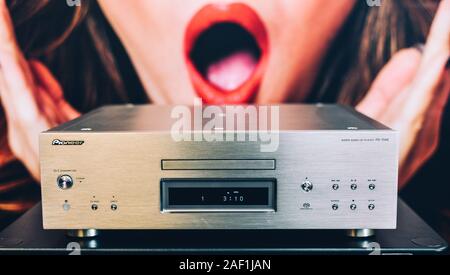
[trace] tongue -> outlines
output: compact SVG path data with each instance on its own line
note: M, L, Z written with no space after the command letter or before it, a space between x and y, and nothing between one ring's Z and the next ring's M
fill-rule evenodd
M257 60L253 54L248 51L243 50L234 52L227 56L213 63L207 68L206 77L209 82L215 85L225 91L230 91L234 90L238 88L248 80L251 76L255 69L257 64Z

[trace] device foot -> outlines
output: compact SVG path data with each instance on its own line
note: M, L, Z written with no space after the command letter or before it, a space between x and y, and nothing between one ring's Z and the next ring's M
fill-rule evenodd
M95 237L99 235L99 231L95 229L76 229L74 230L67 230L66 234L68 235L66 236L77 238L90 238Z
M347 236L355 238L366 238L371 237L375 235L375 230L371 229L350 229L346 231Z

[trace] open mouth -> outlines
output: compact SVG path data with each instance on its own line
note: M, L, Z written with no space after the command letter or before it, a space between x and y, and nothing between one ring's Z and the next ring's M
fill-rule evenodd
M268 42L266 29L256 13L247 5L236 3L227 5L207 5L196 14L187 27L185 39L185 54L187 67L195 90L205 103L212 104L237 104L249 102L253 100L259 88L266 67L268 52Z

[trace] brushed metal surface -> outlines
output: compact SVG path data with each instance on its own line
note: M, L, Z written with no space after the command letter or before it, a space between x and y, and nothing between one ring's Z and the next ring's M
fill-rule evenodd
M67 232L67 236L75 238L90 238L98 236L99 234L98 230L94 229L76 229L72 230L68 230Z
M171 121L161 114L170 114L169 107L122 107L103 108L82 118L41 134L40 139L41 174L43 210L43 221L45 229L282 229L380 229L396 227L398 147L397 133L346 108L338 107L299 106L280 106L280 126L286 130L281 130L278 151L271 153L261 153L259 142L174 142L171 137L169 127L157 124L154 129L148 125L154 123L145 121ZM277 182L277 212L267 213L161 213L161 199L160 180L163 178L275 178ZM276 159L276 170L161 170L161 162L165 159ZM73 188L62 191L57 185L57 178L62 174L70 175L74 181ZM52 146L53 139L85 141L81 146ZM301 183L307 179L315 186L308 194L301 189ZM348 125L356 125L360 130L346 130ZM93 131L86 132L76 129L90 126ZM150 113L158 113L157 119L146 116ZM369 190L369 184L376 184L376 189ZM357 189L351 190L350 185L357 183ZM333 190L332 184L339 184L339 189ZM94 202L99 208L94 211L91 206ZM340 205L336 211L331 208L333 204ZM351 204L357 204L355 211L350 209ZM368 209L369 204L375 204L373 211ZM70 204L69 210L64 209L63 204ZM130 113L125 119L119 115ZM112 210L111 204L117 205L117 209ZM303 115L310 118L304 120Z
M375 235L375 231L372 229L348 229L347 232L347 236L357 238L365 238L370 237Z
M183 160L180 159L176 160L162 160L162 170L274 170L276 166L275 160L259 159L226 159L228 160L220 159L196 160L192 159L188 160Z
M145 132L147 131L160 132L170 131L175 120L170 116L174 106L148 105L120 105L116 106L106 106L93 111L79 118L49 130L48 132L84 132L85 129L90 129L94 132ZM346 130L350 127L360 130L389 130L387 127L365 116L346 106L340 105L328 105L324 104L314 105L290 104L285 104L276 106L255 105L257 108L264 107L279 107L279 129L283 131L290 131L303 130L307 131L322 130ZM193 115L195 111L193 107L187 107ZM222 107L223 112L226 113L225 107ZM226 131L227 124L224 125ZM208 123L205 119L204 124ZM207 107L206 104L203 109Z

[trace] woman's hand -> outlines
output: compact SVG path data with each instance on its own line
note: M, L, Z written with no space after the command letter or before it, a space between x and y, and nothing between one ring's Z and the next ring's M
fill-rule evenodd
M0 98L6 117L9 145L12 152L26 167L35 179L39 179L38 133L76 117L80 114L64 100L62 89L49 70L41 62L34 60L26 60L17 43L11 18L4 0L0 0Z
M380 73L367 95L357 107L359 111L371 117L400 132L400 163L399 188L403 187L408 181L433 154L438 147L440 128L444 110L449 97L450 89L450 72L448 66L450 51L450 0L442 0L432 26L428 40L422 53L416 49L406 49L397 53Z

